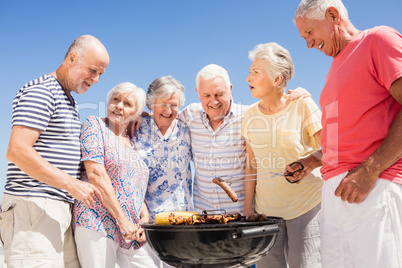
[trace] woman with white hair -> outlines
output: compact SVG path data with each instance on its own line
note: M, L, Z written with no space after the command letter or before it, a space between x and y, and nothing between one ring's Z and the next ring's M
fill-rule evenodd
M144 118L138 131L135 132L133 138L135 150L136 148L149 168L149 178L145 201L149 210L150 217L154 220L156 214L167 211L190 211L194 210L192 200L192 176L190 167L191 155L191 144L189 128L183 121L177 119L177 114L180 107L185 103L184 86L178 81L171 76L163 76L154 80L148 87L146 105L152 111L152 115ZM172 267L159 260L158 261L158 267Z
M107 95L107 118L100 118L90 115L83 123L80 136L82 160L85 167L81 175L81 180L92 183L101 193L102 199L100 200L94 197L95 202L91 207L87 207L80 201L76 201L73 210L73 219L78 256L82 267L115 267L116 263L121 267L156 267L149 246L143 244L146 240L144 232L139 223L149 221L149 214L144 200L148 179L148 168L139 155L133 148L132 143L126 132L128 124L141 114L145 105L145 92L131 83L126 82L116 85Z
M188 211L193 210L192 197L192 178L190 166L191 156L191 145L189 127L182 121L177 119L177 115L179 108L185 103L184 88L182 84L171 76L163 76L154 80L148 87L146 105L152 111L152 115L144 118L138 131L135 132L133 138L135 147L143 158L149 169L149 178L147 191L145 199L151 217L154 221L156 214L166 211Z
M275 43L258 44L249 54L249 58L253 61L247 78L252 96L260 100L247 110L243 119L241 133L245 137L247 157L245 175L258 174L245 177L245 196L244 213L247 217L255 212L263 214L285 218L280 228L280 232L273 248L267 256L256 263L257 267L304 267L308 268L321 267L319 222L319 216L321 197L321 190L323 182L318 169L313 170L309 176L299 183L295 184L290 183L282 176L271 176L268 172L283 173L287 165L318 150L320 146L321 130L321 113L318 107L311 98L302 98L294 100L290 100L285 92L287 84L294 75L294 66L290 55L287 50Z

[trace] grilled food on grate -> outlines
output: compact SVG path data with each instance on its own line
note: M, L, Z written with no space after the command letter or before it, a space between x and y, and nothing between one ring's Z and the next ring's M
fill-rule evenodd
M162 212L155 215L155 223L159 225L183 224L189 224L184 222L186 222L194 216L194 217L199 214L197 212L189 211L170 211L168 212ZM173 214L173 217L170 215Z
M229 214L198 214L197 212L177 211L172 212L165 212L157 214L155 218L155 223L161 225L185 225L208 224L226 224L231 221L241 220L241 213Z

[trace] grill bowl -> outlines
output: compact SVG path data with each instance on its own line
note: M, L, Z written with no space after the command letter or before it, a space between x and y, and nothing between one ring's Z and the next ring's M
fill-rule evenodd
M160 259L170 265L176 267L214 267L218 268L227 267L245 267L254 263L267 254L272 247L279 231L279 223L284 219L273 217L268 217L267 221L251 222L246 222L243 220L230 222L226 224L175 225L158 225L152 222L140 224L145 231L147 240Z

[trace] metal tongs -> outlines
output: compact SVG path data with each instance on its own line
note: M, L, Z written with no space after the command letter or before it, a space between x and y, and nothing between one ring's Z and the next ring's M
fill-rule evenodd
M231 185L232 182L243 181L250 181L268 179L272 178L276 176L284 176L286 180L290 183L295 183L299 181L299 180L294 181L290 181L287 177L292 177L294 173L304 170L304 166L302 163L295 161L289 165L290 167L294 165L298 165L301 167L296 170L292 172L288 171L282 172L284 173L268 172L260 173L244 175L239 175L231 176L227 175L219 176L220 179ZM249 179L243 179L244 177L260 175L264 175L265 174L270 174L271 176L261 178ZM229 178L227 179L222 179L224 178Z

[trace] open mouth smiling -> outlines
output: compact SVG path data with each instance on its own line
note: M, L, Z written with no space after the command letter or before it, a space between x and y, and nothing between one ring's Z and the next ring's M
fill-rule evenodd
M323 41L319 44L318 48L321 49L323 46L324 45L324 41Z
M218 106L208 106L212 109L218 109L222 106L220 105Z
M124 116L122 114L115 112L111 112L114 114L118 116Z

